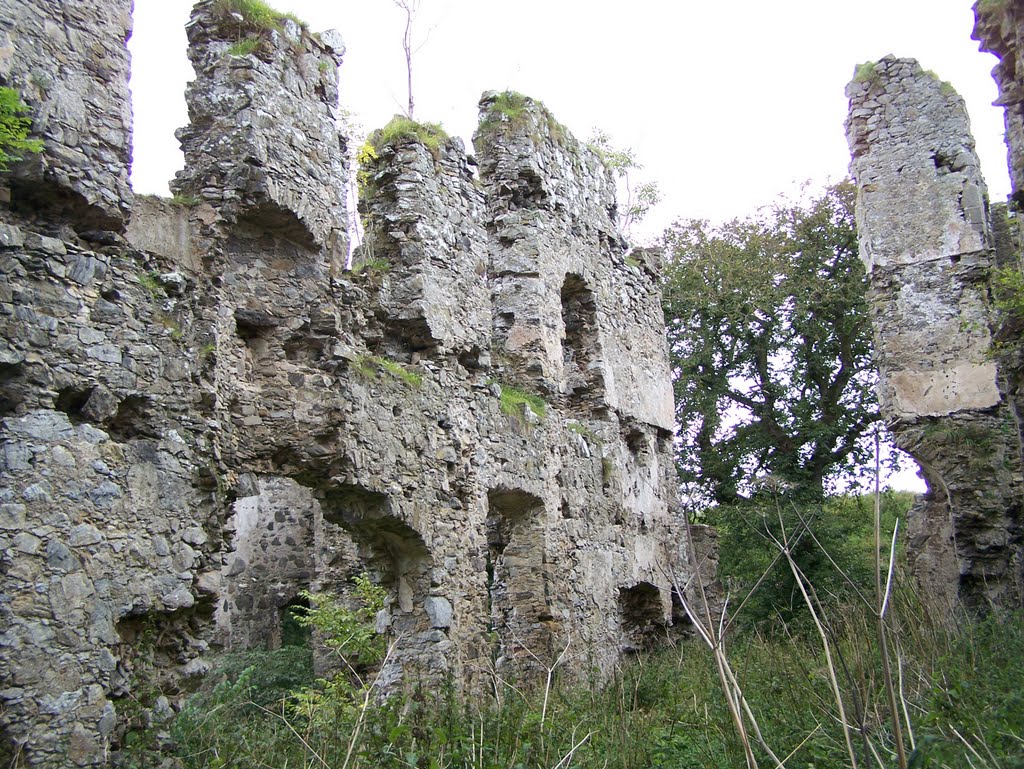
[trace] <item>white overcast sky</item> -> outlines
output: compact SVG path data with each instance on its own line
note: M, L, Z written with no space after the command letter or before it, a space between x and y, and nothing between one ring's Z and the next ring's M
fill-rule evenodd
M1002 111L990 105L997 93L990 72L997 59L981 52L970 38L973 16L967 0L728 0L633 0L627 3L602 0L422 0L415 36L422 46L413 61L417 119L438 122L470 144L481 91L513 89L542 100L577 137L585 140L597 126L611 135L616 145L633 147L644 165L643 178L658 181L665 199L643 228L651 235L676 218L702 217L717 221L745 215L807 179L819 185L845 177L849 160L843 125L847 109L844 88L858 62L891 54L916 58L965 96L992 200L1004 200L1008 192ZM136 0L132 40L135 135L133 183L137 192L167 194L167 183L183 162L172 132L187 121L183 91L193 73L185 55L184 27L192 4L189 0ZM316 31L332 28L341 31L348 49L340 72L341 103L367 130L382 126L405 102L405 75L401 39L404 18L391 0L275 0L276 9L295 12Z

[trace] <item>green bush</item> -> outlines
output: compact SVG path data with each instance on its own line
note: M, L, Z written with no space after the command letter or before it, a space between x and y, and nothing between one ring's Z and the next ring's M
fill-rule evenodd
M43 151L43 141L28 138L31 128L30 109L20 99L18 92L14 89L0 86L0 171L8 170L10 163L23 159L22 153L37 153Z
M873 586L874 562L873 499L870 495L840 495L828 497L822 502L806 503L789 496L764 493L745 503L712 508L706 515L719 531L720 560L718 575L740 601L760 580L758 588L736 618L738 624L765 629L808 620L806 608L790 569L769 537L782 541L783 531L796 542L793 548L794 559L817 591L821 599L834 605L849 602L856 597L850 581L859 586ZM882 496L882 536L887 549L896 518L904 520L914 498L911 493L886 491ZM808 532L800 534L806 524Z

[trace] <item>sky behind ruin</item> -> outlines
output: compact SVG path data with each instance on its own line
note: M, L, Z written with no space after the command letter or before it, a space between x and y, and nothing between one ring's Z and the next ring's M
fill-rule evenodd
M695 216L719 221L747 214L809 179L816 188L847 175L848 154L843 125L848 105L843 90L858 62L891 54L914 57L965 96L992 200L1005 199L1008 189L1001 109L990 106L997 93L990 72L996 58L979 52L970 34L974 18L967 0L797 0L709 2L638 0L626 4L595 0L424 0L415 30L420 48L413 63L417 120L437 122L469 143L476 124L478 98L485 89L513 89L542 100L577 137L585 141L597 126L611 135L616 145L633 147L645 168L640 177L658 182L665 198L638 234L654 235L675 218ZM191 73L183 28L192 4L189 0L136 0L132 51L135 118L134 185L137 192L167 194L167 182L183 162L172 132L187 121L183 92ZM403 16L390 0L274 0L273 6L306 19L313 30L339 29L348 48L341 70L341 104L366 131L381 126L406 103L402 46Z

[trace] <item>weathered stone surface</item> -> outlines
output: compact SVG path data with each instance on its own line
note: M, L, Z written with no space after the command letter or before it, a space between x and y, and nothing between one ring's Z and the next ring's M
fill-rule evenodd
M1017 2L986 3L977 1L974 6L976 19L972 37L980 43L981 50L995 54L1000 60L991 73L1000 92L996 103L1004 107L1009 171L1014 200L1019 206L1024 197L1024 86L1024 56L1024 9Z
M980 174L963 99L912 60L888 56L847 87L850 105L847 133L852 155L851 170L858 187L857 217L861 256L868 270L882 409L898 444L918 460L930 489L910 515L908 555L929 599L943 609L959 601L981 611L991 605L1017 605L1024 597L1021 543L1021 472L1019 436L990 333L989 277L996 258L985 184Z
M494 356L524 372L531 386L568 403L578 413L599 413L609 409L670 432L674 427L673 402L655 256L639 250L630 255L615 226L614 182L609 171L590 148L578 142L542 105L523 96L522 114L512 122L494 107L497 94L488 91L481 100L481 125L474 139L480 163L480 174L488 201L488 228L494 239L489 270L494 306Z
M187 28L190 43L189 54L196 76L186 91L190 125L178 131L186 162L171 186L177 194L213 205L222 224L243 231L249 238L268 233L326 250L329 262L340 270L347 257L344 208L346 171L343 138L336 127L338 97L337 70L343 51L290 20L268 29L226 12L212 0L197 3ZM253 41L256 47L249 53L238 54L238 41Z
M133 247L157 255L194 273L201 270L201 263L193 248L189 206L153 196L136 196L133 206L133 215L137 220L129 224L126 236Z
M45 151L18 164L10 181L12 205L26 212L45 212L44 216L86 228L124 230L133 198L129 184L132 119L129 89L129 56L126 45L131 32L132 0L83 0L73 3L0 0L0 83L17 89L32 111L33 133L44 141Z
M381 683L452 678L465 688L485 687L495 672L528 677L570 647L564 675L610 675L623 651L649 645L680 619L670 577L688 575L683 518L673 503L672 406L655 255L627 252L614 223L613 183L604 167L536 102L524 105L529 128L478 135L479 182L460 142L450 141L435 154L413 141L385 147L372 171L376 192L363 202L368 223L380 231L376 254L390 269L340 273L345 250L344 157L333 123L340 38L316 36L290 22L268 31L219 15L213 2L202 2L188 26L197 78L188 91L192 125L181 132L187 166L176 182L181 202L142 200L125 239L96 231L81 241L42 210L0 209L0 393L0 736L32 766L101 765L122 744L124 699L139 700L154 724L165 720L192 678L210 669L212 650L279 645L284 612L309 588L352 600L352 577L365 572L388 593L376 626L398 642ZM247 35L259 38L252 54L232 55L231 45ZM517 388L543 401L516 405Z

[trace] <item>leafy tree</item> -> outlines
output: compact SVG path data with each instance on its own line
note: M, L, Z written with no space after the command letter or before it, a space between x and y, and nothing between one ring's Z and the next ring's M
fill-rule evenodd
M827 481L851 474L866 456L865 433L879 419L871 358L871 337L865 295L867 278L858 257L853 211L854 189L849 182L838 183L805 204L788 204L716 227L698 219L676 224L664 235L668 254L664 299L675 385L677 419L683 434L677 455L681 479L702 499L728 505L744 499L766 475L782 486L798 489L813 500L822 498Z
M32 120L28 116L30 110L20 99L18 92L14 89L0 86L0 171L6 171L11 163L22 159L21 152L40 152L43 147L42 141L28 138Z
M631 172L643 170L643 166L637 159L635 151L631 148L616 148L612 146L611 138L606 132L595 128L588 142L588 146L599 154L620 184L620 194L620 201L624 199L619 210L619 225L623 233L629 234L633 225L639 223L661 200L661 191L656 181L638 182L631 176Z

